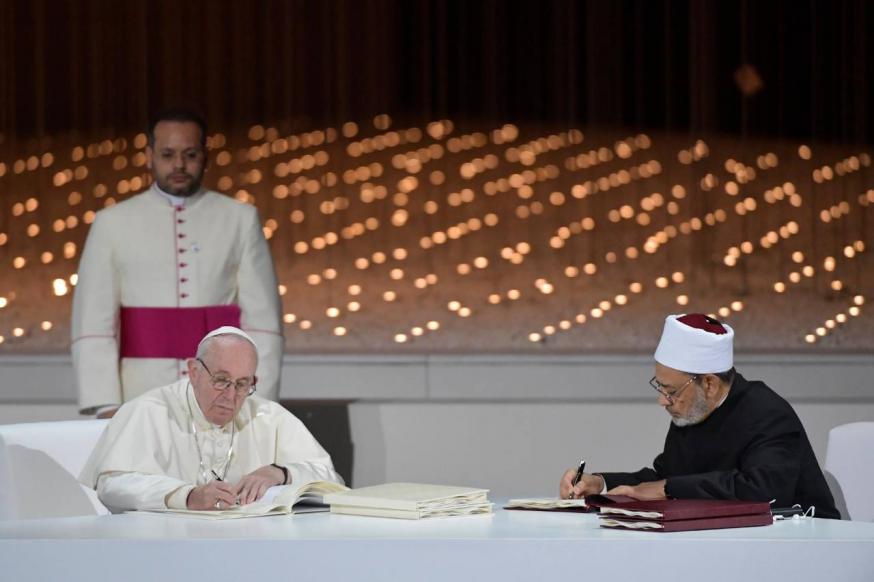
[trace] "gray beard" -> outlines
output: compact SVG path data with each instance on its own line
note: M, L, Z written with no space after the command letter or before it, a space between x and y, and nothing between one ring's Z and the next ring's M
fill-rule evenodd
M700 392L696 392L696 398L692 405L688 414L682 417L676 417L672 416L671 421L675 426L682 427L689 426L698 424L704 420L709 415L711 411L706 400Z

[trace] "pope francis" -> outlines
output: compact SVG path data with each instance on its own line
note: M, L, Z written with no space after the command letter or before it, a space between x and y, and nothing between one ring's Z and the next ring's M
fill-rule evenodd
M147 392L122 406L102 434L80 477L81 482L95 489L101 501L113 512L138 509L222 509L259 500L270 486L286 484L303 484L317 479L342 483L329 456L300 421L277 403L256 396L258 351L251 337L239 328L224 326L212 331L200 341L195 358L187 360L188 378Z

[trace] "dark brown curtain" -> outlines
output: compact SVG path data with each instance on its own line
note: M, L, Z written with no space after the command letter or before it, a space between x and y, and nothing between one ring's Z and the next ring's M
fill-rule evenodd
M198 106L216 128L257 122L284 123L292 129L367 118L381 112L414 117L474 117L485 120L550 121L582 125L777 136L856 142L871 141L874 126L866 114L874 78L868 69L874 11L866 0L677 1L655 0L626 1L380 0L188 0L0 0L0 129L4 142L65 132L128 131L142 127L150 111L165 105L183 103ZM734 71L742 64L752 64L765 84L754 96L743 98L734 82Z

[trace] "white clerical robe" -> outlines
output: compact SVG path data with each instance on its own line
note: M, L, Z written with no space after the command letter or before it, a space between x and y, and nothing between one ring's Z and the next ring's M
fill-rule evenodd
M299 419L278 404L255 395L248 397L233 421L224 426L214 426L204 417L188 380L181 380L173 384L151 390L120 408L99 439L79 478L82 483L97 490L100 501L113 511L141 509L185 508L188 495L195 486L209 481L212 470L229 483L235 483L245 474L274 463L287 468L290 484L299 484L319 480L343 483L342 478L335 472L330 457Z
M240 326L252 336L258 347L258 395L276 400L284 344L281 325L281 308L273 262L255 208L217 193L203 190L186 199L184 206L175 206L153 186L149 190L97 213L82 254L73 304L72 331L72 352L81 411L91 414L98 407L126 402L150 389L176 381L187 374L184 358L119 358L119 320L121 307L196 307L237 304L241 309Z

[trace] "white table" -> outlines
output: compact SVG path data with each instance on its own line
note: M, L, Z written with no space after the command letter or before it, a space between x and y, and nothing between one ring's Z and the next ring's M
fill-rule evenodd
M169 580L206 581L227 580L269 582L285 580L533 580L553 582L561 579L706 581L809 580L824 582L874 580L874 523L821 520L784 521L768 527L663 534L599 529L596 516L570 513L507 511L498 509L494 515L426 521L413 521L321 514L246 519L214 522L167 515L141 514L0 522L0 579L5 581L46 580Z

